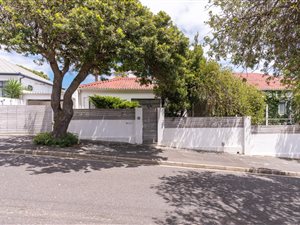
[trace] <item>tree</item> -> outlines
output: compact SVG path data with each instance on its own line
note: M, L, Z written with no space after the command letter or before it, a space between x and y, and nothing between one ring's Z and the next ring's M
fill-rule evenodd
M10 81L6 82L4 89L4 93L6 97L18 99L22 94L23 88L21 83L17 80L8 80Z
M0 17L1 21L0 32L0 43L8 51L12 50L27 55L36 55L41 57L41 62L48 61L54 74L54 81L51 99L51 104L54 114L54 125L52 133L54 137L61 137L66 134L67 129L73 114L73 108L72 95L88 74L96 70L98 74L108 74L114 69L118 71L119 67L130 69L145 80L149 77L159 77L168 76L168 73L157 73L156 67L164 64L168 66L172 60L175 65L174 55L179 57L181 49L180 33L176 27L172 25L169 18L164 14L153 15L148 9L144 7L136 0L113 0L109 1L99 0L70 0L66 1L56 0L16 0L6 1L0 0ZM67 73L72 70L77 74L63 95L63 101L61 105L62 87L62 82ZM162 72L170 71L166 66ZM171 37L175 32L179 37Z
M163 89L168 97L168 103L169 115L179 115L178 110L179 108L181 112L187 110L191 116L199 116L203 117L210 116L251 116L254 123L260 123L264 118L264 110L265 108L264 95L254 87L247 84L234 76L230 70L223 69L219 64L212 60L208 61L203 55L203 50L198 41L198 35L196 35L194 43L191 45L191 49L187 51L185 62L184 64L185 68L184 77L180 76L181 84L176 86L178 88L169 90L167 84ZM173 93L176 93L175 98Z
M299 45L300 31L300 1L296 0L254 0L256 1L240 0L231 1L223 0L210 0L211 5L218 8L217 13L210 12L210 18L208 23L213 29L212 36L207 38L207 41L210 45L212 55L215 55L217 59L230 57L233 63L253 68L262 61L265 73L271 69L276 74L280 73L285 75L288 82L294 83L300 81L300 49Z

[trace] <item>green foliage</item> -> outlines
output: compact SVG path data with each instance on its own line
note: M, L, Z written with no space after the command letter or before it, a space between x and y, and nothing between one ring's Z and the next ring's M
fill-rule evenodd
M138 102L134 101L127 101L117 97L105 96L94 95L89 97L90 102L97 108L104 109L120 109L135 108L140 106Z
M41 71L38 71L27 68L21 65L17 65L20 67L30 72L34 73L34 74L47 80L49 80L51 79L47 76L49 75L47 75Z
M259 91L255 88L243 82L239 79L234 77L230 71L222 69L220 67L217 63L209 61L202 70L191 79L188 81L196 86L191 93L194 113L198 116L251 116L253 124L261 122L264 118L264 113L265 105L263 93Z
M206 38L208 43L210 44L211 54L216 56L217 59L230 57L233 63L253 68L261 62L263 62L265 72L272 68L276 74L280 73L286 75L288 82L299 81L299 65L300 61L299 46L299 41L300 31L299 27L300 19L299 14L300 12L299 1L285 0L276 1L272 0L257 0L253 1L237 0L233 1L223 0L210 0L211 5L217 8L216 13L210 12L210 18L208 23L214 30L211 37Z
M266 92L266 102L268 106L268 112L269 118L288 118L291 113L290 107L292 103L292 101L291 97L288 97L292 94L291 93L290 91L270 91ZM278 107L280 103L281 102L286 102L287 106L287 111L285 115L279 115L278 111Z
M71 133L67 133L62 137L58 138L54 138L52 134L53 133L46 132L45 133L41 133L36 135L33 140L34 144L38 145L53 146L66 147L70 147L75 145L78 144L79 141L77 136Z
M254 87L250 86L234 76L230 70L222 69L219 64L213 61L207 61L203 55L202 47L198 43L198 38L196 35L195 41L187 52L184 65L184 76L177 76L174 85L170 85L169 83L159 83L158 93L163 93L167 100L165 105L167 116L182 116L187 109L190 116L198 116L202 117L211 116L251 116L253 123L260 123L264 118L264 112L265 108L264 95ZM177 88L171 88L172 86Z
M6 97L18 99L22 94L23 88L21 83L17 80L8 80L10 81L6 82L4 89L4 94Z
M152 13L137 0L112 0L108 1L96 0L70 0L66 1L56 0L11 0L1 2L0 11L1 24L0 29L0 44L4 50L13 51L26 55L34 55L39 57L41 63L48 61L54 74L54 82L51 106L54 112L54 132L58 134L66 132L68 124L73 113L72 95L84 79L90 74L110 74L112 70L134 71L136 75L141 76L143 82L150 82L155 79L159 82L169 83L172 89L184 71L181 69L188 46L188 40L183 34L172 22L169 16L165 13L161 12L156 15ZM63 77L73 69L74 79L64 94L64 99L61 105L61 93Z
M293 117L296 122L300 122L300 94L299 85L294 89L293 94L293 98L291 103L292 107Z

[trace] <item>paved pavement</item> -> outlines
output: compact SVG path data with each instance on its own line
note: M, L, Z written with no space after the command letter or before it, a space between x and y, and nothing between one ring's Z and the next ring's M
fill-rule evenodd
M16 155L0 155L0 224L112 224L175 225L203 225L251 225L259 224L270 225L295 225L300 223L300 178L276 176L262 176L239 173L234 174L191 169L175 168L156 166L140 166L136 164L130 165L120 162L102 162L79 160L36 157Z
M94 155L118 157L135 158L149 160L156 162L175 162L191 164L199 164L208 165L212 168L217 165L217 168L224 167L249 168L253 168L265 170L268 174L268 170L281 171L290 171L300 174L300 160L283 159L272 157L250 156L221 153L216 153L200 151L186 150L182 149L158 148L154 146L140 145L135 145L120 143L96 142L84 142L80 145L75 147L60 149L62 148L44 147L39 147L32 144L31 137L21 136L22 137L0 136L0 153L9 150L33 150L57 152L59 151L77 153L83 155Z

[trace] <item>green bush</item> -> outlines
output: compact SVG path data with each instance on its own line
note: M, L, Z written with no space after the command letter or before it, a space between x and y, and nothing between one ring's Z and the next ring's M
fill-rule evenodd
M140 106L138 102L134 101L127 101L117 97L105 96L105 97L97 95L95 95L89 97L89 101L97 108L104 109L120 109L135 108Z
M54 138L51 133L47 132L43 133L40 133L35 136L33 140L34 144L39 145L54 146L65 147L69 147L78 144L78 137L75 135L71 133L67 133L64 137L60 138Z

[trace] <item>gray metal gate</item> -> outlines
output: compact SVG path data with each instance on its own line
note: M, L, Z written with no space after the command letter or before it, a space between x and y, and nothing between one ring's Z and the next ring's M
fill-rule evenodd
M148 144L156 143L157 141L157 109L155 108L143 108L143 143Z

